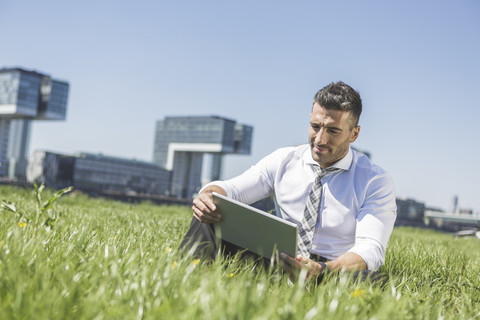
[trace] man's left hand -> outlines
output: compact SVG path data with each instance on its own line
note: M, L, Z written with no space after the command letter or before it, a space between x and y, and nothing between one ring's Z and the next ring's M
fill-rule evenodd
M289 274L292 279L297 279L300 272L304 268L307 272L306 279L315 279L323 273L323 269L321 265L311 259L305 258L299 255L295 258L287 254L282 252L280 255L280 263L283 269Z

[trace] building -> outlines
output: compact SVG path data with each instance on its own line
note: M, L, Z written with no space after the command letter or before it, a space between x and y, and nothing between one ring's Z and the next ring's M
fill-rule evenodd
M424 219L425 205L423 202L419 202L413 199L408 199L396 198L397 210L397 218L395 224L398 225L421 226L424 226Z
M204 184L220 178L223 154L250 154L254 127L237 123L233 120L217 116L185 116L183 117L167 117L163 120L157 121L154 143L153 162L167 170L172 171L172 177L170 191L171 195L180 198L192 198Z
M81 153L76 157L73 176L74 184L77 188L85 190L103 190L125 192L133 192L147 194L168 195L171 174L169 170L164 170L154 163L146 162L133 159L126 159L95 154L85 153Z
M443 230L445 231L456 232L464 230L480 230L480 217L467 213L462 213L442 212L429 210L425 210L425 224L430 227Z
M73 176L75 161L75 157L66 155L43 151L35 151L28 164L26 174L27 181L32 183L35 182L38 184L43 182L46 186L59 189L74 185Z
M100 155L102 154L81 153L75 156L71 156L43 151L36 151L29 162L27 173L27 181L40 183L44 182L46 186L58 189L73 185L77 189L89 192L107 191L111 192L168 195L169 190L171 173L150 162Z
M11 178L24 179L27 165L31 123L32 120L65 120L66 114L69 86L67 82L54 79L48 75L19 68L5 68L0 70L0 176L7 176Z

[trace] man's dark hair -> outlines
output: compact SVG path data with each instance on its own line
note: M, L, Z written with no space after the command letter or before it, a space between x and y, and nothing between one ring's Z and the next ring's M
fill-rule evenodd
M357 127L362 110L362 102L359 93L349 86L341 81L335 83L333 82L318 91L314 97L314 103L316 102L325 109L330 109L350 112L353 127Z

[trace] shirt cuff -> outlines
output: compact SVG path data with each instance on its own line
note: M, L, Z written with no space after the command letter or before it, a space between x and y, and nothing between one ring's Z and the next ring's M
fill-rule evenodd
M220 187L227 193L227 197L232 198L232 192L228 185L223 181L213 181L203 186L199 192L199 193L201 192L208 187L213 185L216 186Z
M376 271L384 264L385 250L381 244L373 240L363 241L358 241L357 239L357 243L347 252L352 252L358 254L365 262L367 266L367 270L372 271ZM375 242L375 244L371 242Z

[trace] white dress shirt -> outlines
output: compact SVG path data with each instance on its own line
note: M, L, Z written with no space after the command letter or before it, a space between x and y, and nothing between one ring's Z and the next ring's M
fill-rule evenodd
M354 252L363 258L369 270L377 270L384 262L386 248L396 217L396 205L394 185L390 176L382 169L374 164L362 153L349 149L347 155L332 166L341 170L326 175L322 180L322 197L311 252L332 260L346 252ZM313 160L309 144L278 149L237 177L224 181L217 181L210 183L222 187L230 198L249 204L273 195L276 205L276 214L282 218L297 223L300 227L306 202L314 181L315 174L312 167L318 164Z

